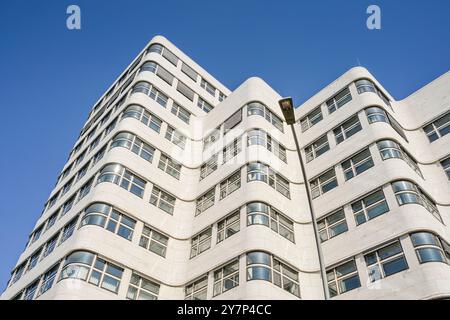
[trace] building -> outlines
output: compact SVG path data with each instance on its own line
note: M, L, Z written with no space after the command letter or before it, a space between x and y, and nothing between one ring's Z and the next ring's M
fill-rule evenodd
M14 269L3 299L325 299L323 284L332 299L438 299L450 297L450 170L450 73L445 74L402 101L396 101L366 69L359 67L351 69L295 110L299 150L278 106L281 97L260 78L250 78L232 92L224 86L162 36L157 35L102 97L92 110L46 204ZM305 183L310 187L317 232L311 219ZM307 177L302 176L298 152L303 156ZM326 278L321 277L320 256L326 269ZM315 233L320 239L319 251Z

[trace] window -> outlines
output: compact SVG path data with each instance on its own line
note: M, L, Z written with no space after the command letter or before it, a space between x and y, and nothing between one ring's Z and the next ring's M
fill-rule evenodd
M42 249L39 249L33 253L29 259L27 270L28 271L34 268L37 264L39 260L40 254L41 256Z
M352 260L342 264L328 271L327 272L327 276L328 286L330 297L334 297L357 288L361 286L356 264L354 258Z
M65 215L72 207L74 203L75 199L75 195L74 195L65 202L62 207L61 216Z
M95 225L103 228L128 240L132 240L133 233L136 222L135 220L121 213L111 206L103 203L94 203L87 208L84 212L84 215L81 222L81 227L88 225Z
M152 53L152 52L160 54L162 54L162 52L164 48L162 45L158 44L154 44L150 45L150 46L148 50L148 53Z
M166 236L154 230L147 226L144 226L140 240L139 245L140 246L150 251L163 257L167 256L166 255L169 238Z
M397 273L402 271L408 269L408 265L401 246L400 241L396 240L395 242L388 245L373 252L363 255L368 269L368 273L370 282L374 282L381 279Z
M214 97L215 95L216 88L204 79L202 77L201 82L201 87L207 91L210 94Z
M65 169L61 175L59 182L60 181L61 181L68 176L72 168L72 165L71 165Z
M408 141L404 132L402 128L398 122L390 115L385 112L382 108L378 107L370 107L365 110L366 112L367 117L370 124L378 122L384 122L390 124L391 127L406 141Z
M209 113L214 107L203 99L204 98L198 97L198 99L197 106L201 109L207 113Z
M177 86L177 91L181 93L184 96L191 101L195 100L194 99L194 96L195 94L193 90L189 88L189 87L179 80L178 79Z
M92 165L93 166L100 161L103 157L106 151L106 145L98 151L94 156L93 158Z
M61 196L62 196L67 193L70 189L74 181L74 178L73 178L69 180L63 187L61 191Z
M207 275L197 280L192 282L185 287L185 300L206 300L207 296L208 279Z
M310 184L312 197L313 199L318 197L323 194L333 189L338 186L338 183L336 178L335 169L333 168L318 176L317 178L310 180Z
M90 144L89 148L89 152L95 149L98 145L101 139L101 135L100 135Z
M62 231L60 242L61 243L65 242L67 239L71 237L74 231L78 220L78 216L74 218L71 221L65 225Z
M165 136L165 138L182 149L186 148L185 147L186 141L186 136L185 136L178 131L173 128L174 127L168 126L167 129Z
M59 267L59 263L58 263L50 269L43 275L41 284L39 289L38 296L41 295L50 289L52 286L56 277Z
M211 247L212 232L212 228L210 227L208 228L192 238L191 241L191 249L190 258L196 257L198 255L207 250Z
M149 145L136 136L128 132L119 132L114 138L111 144L111 149L117 147L122 147L130 150L145 160L152 162L155 150L155 148Z
M218 270L214 271L214 281L213 296L219 295L235 287L239 286L239 261L240 260L236 259Z
M25 270L26 266L26 260L25 262L18 266L15 270L11 279L10 284L11 285L19 280L22 276Z
M346 121L338 127L333 130L337 144L339 144L345 140L349 138L361 130L362 130L362 127L359 121L358 115L355 115L348 120Z
M175 66L177 66L178 62L178 57L165 47L163 47L162 57L163 56L165 58Z
M54 206L57 201L59 197L59 191L58 193L51 197L48 201L46 206L46 210L48 210L52 207Z
M150 203L155 206L168 213L172 215L174 210L175 202L176 198L165 192L155 186L154 185L150 199Z
M198 73L186 64L183 61L181 69L183 73L184 73L195 82L197 82L198 74Z
M139 72L149 71L159 76L162 80L166 82L170 85L172 85L174 78L174 76L169 72L165 69L156 63L152 61L150 61L143 64Z
M270 151L275 154L278 158L284 162L288 161L287 160L286 155L286 148L264 131L259 129L250 130L247 134L247 140L248 146L255 145L261 145L265 147Z
M76 159L74 165L75 167L81 163L84 159L87 152L86 150L82 152Z
M94 177L93 177L87 181L79 190L78 197L78 201L79 201L85 197L90 192L92 185L94 181Z
M117 118L115 119L105 128L103 138L105 138L115 127L117 122Z
M257 115L264 117L265 119L282 132L283 132L283 121L276 115L266 107L266 106L259 102L252 102L247 105L247 114L248 116Z
M442 161L441 160L441 164L446 174L448 179L450 180L450 157L446 159Z
M56 213L53 214L48 218L47 223L45 229L46 230L50 229L54 224L56 222L58 214Z
M290 198L289 182L283 177L268 166L261 163L256 162L247 164L247 182L256 181L261 181L269 184L273 188L288 198Z
M103 259L92 253L84 251L76 251L69 255L65 260L60 278L61 280L71 278L86 281L91 284L102 288L117 294L122 276L123 272L123 269Z
M188 124L189 124L190 120L191 113L186 109L177 104L178 103L173 102L171 110L171 113L178 117L180 119L184 122Z
M37 241L40 237L42 233L43 229L43 225L40 226L34 231L31 239L31 243L33 243Z
M180 177L180 173L182 165L178 162L172 159L165 155L165 154L161 153L160 160L158 166L158 168L164 171L173 177L177 179L181 178Z
M33 300L34 297L38 287L39 283L39 279L35 281L30 285L26 288L23 296L23 300Z
M201 196L196 200L196 216L202 213L212 206L214 205L215 197L215 187L214 187L208 191Z
M357 226L358 225L362 224L389 211L389 208L384 194L382 190L380 189L361 199L352 203L351 205L354 215Z
M122 115L122 119L129 118L129 117L134 118L140 121L158 133L160 132L162 121L158 118L144 109L143 107L136 105L129 105L125 110Z
M225 94L219 91L219 101L222 102L223 101L227 98Z
M330 147L328 141L327 135L324 135L305 148L306 160L306 162L309 162L330 150Z
M356 83L355 84L359 95L360 94L367 92L372 92L377 94L385 103L387 105L391 108L391 104L389 100L385 94L380 90L378 88L373 82L367 79L363 79L356 81Z
M53 251L56 246L59 237L59 233L57 233L57 234L47 241L44 247L41 260L42 259L46 257Z
M448 263L448 259L450 258L450 245L439 237L431 233L427 232L418 232L410 235L415 250L420 263L435 262Z
M207 149L206 148L214 143L219 139L220 135L220 125L219 127L215 129L210 133L203 139L203 150Z
M427 209L435 218L442 222L442 219L434 201L430 198L417 186L413 183L408 181L397 181L392 183L392 187L394 191L397 201L400 206L407 204L413 204L413 203L421 205Z
M442 137L446 135L450 132L450 113L448 113L423 128L430 142L433 142Z
M218 165L217 166L218 158L218 154L215 154L202 165L200 169L200 180L202 180L208 176L217 169Z
M236 233L240 231L240 213L239 209L227 217L218 222L217 240L217 244L224 240L228 238Z
M234 173L229 177L220 183L220 200L224 199L226 197L241 187L241 172L239 169L238 171Z
M115 184L134 194L139 197L143 197L146 181L138 177L133 173L121 165L119 164L109 164L104 167L101 171L97 181L97 184L104 182L110 182Z
M225 134L232 129L238 125L242 120L242 109L240 109L236 112L224 122L224 134Z
M270 282L279 287L300 298L300 289L298 275L297 271L283 263L272 255L264 252L251 252L247 254L247 281L256 280L262 280Z
M76 176L76 181L77 181L84 177L87 172L89 168L89 163L86 164L86 165L81 168L78 172Z
M132 300L157 300L159 292L160 285L154 282L144 278L140 276L135 273L133 273L131 277L130 283L127 294L126 298Z
M237 138L231 143L230 144L223 148L223 160L222 158L223 164L224 164L236 156L241 152L242 148L242 140L240 136L239 138Z
M368 147L351 158L341 163L344 174L346 180L349 180L358 175L373 167L374 163L369 149Z
M167 103L168 97L159 90L149 83L147 82L142 81L136 83L132 90L132 94L137 93L142 93L148 96L159 104L164 107L166 107Z
M303 118L300 120L300 124L302 132L304 132L319 122L323 119L322 111L320 106L318 106L307 115Z
M322 243L331 239L347 231L348 231L348 226L346 221L345 214L343 209L339 209L339 210L318 221L318 228L320 239Z
M347 87L326 102L327 107L330 114L334 112L352 100L352 97L349 88Z
M294 243L294 223L289 219L280 213L272 207L264 203L260 202L253 202L248 204L247 205L247 226L256 225L263 225L270 228L273 231L279 234Z
M397 143L391 140L384 140L377 142L377 145L381 155L382 159L385 160L395 158L401 159L407 163L414 171L422 177L422 174L420 170L416 161Z

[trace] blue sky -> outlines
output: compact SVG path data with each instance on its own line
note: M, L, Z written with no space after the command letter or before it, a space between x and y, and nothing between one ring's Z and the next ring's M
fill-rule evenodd
M153 1L143 0L85 1L79 0L29 1L0 1L0 61L1 79L0 101L2 109L1 122L0 163L3 170L0 197L0 289L4 288L13 267L71 149L92 105L150 39L158 33L165 36L232 90L250 76L260 76L281 94L293 96L298 105L350 68L360 64L368 68L395 98L401 99L450 69L450 18L450 0L418 1L397 0L393 1L281 1L242 0L212 1ZM70 32L66 27L66 7L71 4L79 4L82 14L82 30ZM380 5L382 12L382 30L372 32L366 28L366 8L371 4Z

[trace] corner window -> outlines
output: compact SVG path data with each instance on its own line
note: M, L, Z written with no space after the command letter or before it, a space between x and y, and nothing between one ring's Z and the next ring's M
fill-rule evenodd
M427 232L418 232L410 235L415 250L420 263L437 262L448 263L450 256L450 245L439 237L431 233Z

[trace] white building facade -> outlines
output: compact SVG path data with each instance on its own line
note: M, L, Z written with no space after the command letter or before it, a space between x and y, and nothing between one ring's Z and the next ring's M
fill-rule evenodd
M402 101L395 101L367 70L359 67L351 69L295 110L297 122L294 126L300 146L298 151L291 129L284 121L278 103L281 97L260 78L250 78L232 92L215 79L165 38L157 35L102 97L92 110L46 204L14 269L1 299L324 299L323 282L331 299L441 299L450 297L450 134L450 73L445 74ZM305 183L309 184L320 244L316 243ZM319 249L324 259L326 279L321 279ZM307 177L302 176L298 152L303 156Z

